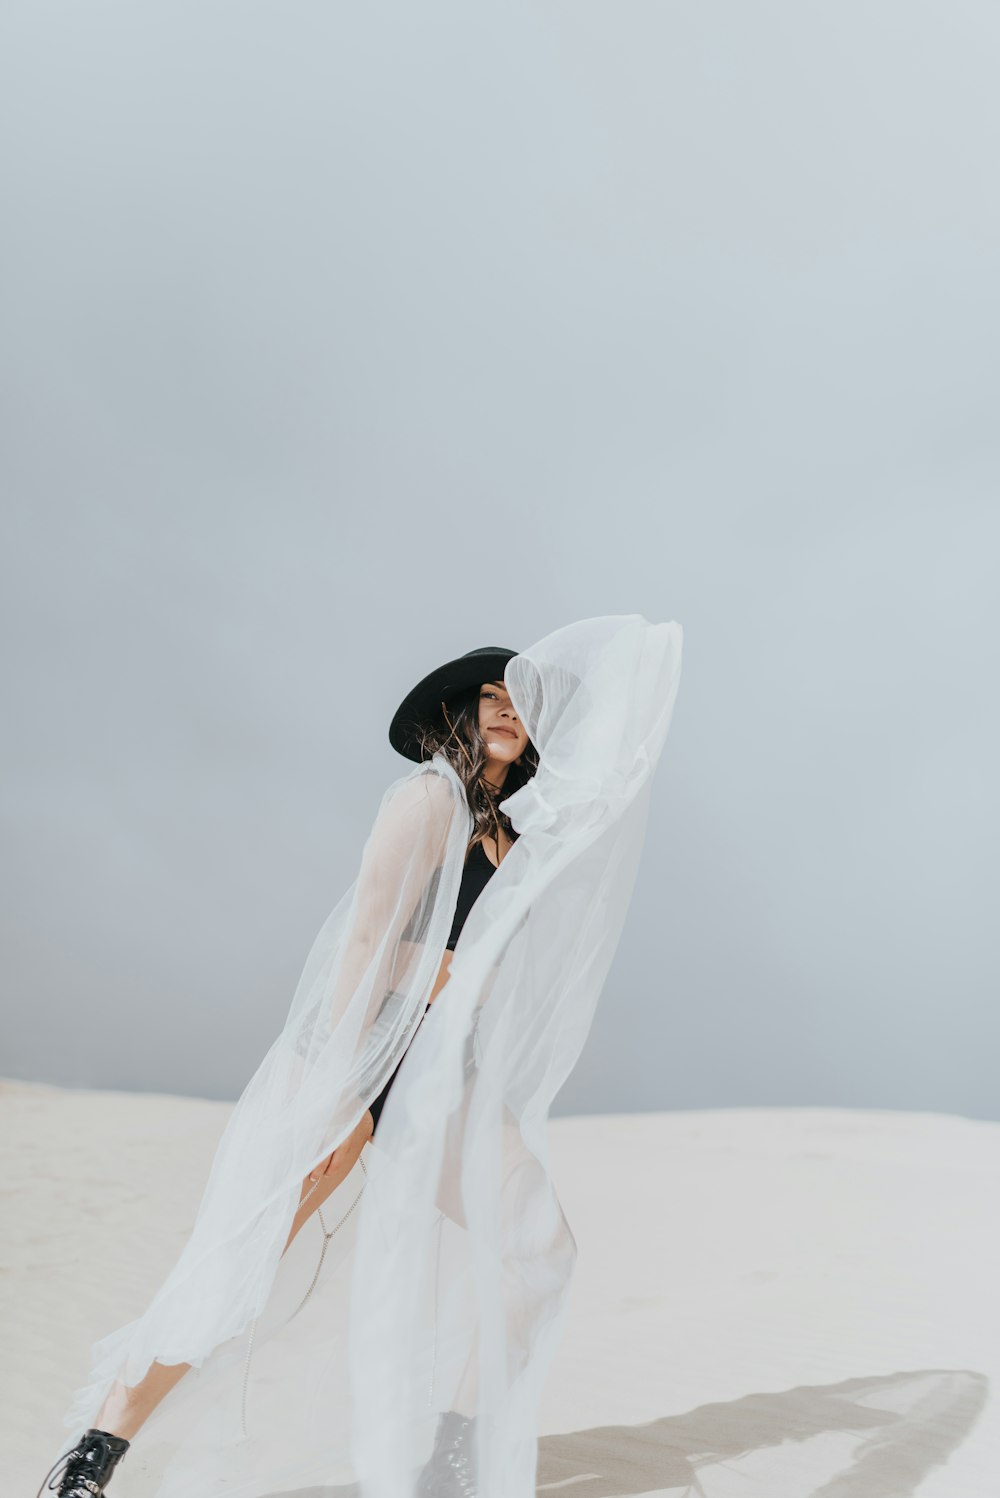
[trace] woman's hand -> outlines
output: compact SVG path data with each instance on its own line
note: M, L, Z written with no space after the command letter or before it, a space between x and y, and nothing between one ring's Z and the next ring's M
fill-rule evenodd
M333 1150L326 1160L317 1165L303 1181L299 1203L283 1253L287 1249L302 1226L312 1213L323 1203L351 1172L366 1142L371 1138L375 1126L371 1109L366 1109L352 1133Z
M374 1131L374 1119L370 1109L366 1109L352 1133L333 1150L326 1160L312 1171L307 1178L309 1185L318 1182L322 1177L334 1174L341 1180L354 1165L363 1147Z

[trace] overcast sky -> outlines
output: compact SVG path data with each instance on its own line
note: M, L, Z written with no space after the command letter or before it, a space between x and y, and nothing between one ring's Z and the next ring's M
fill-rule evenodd
M64 1083L235 1097L280 1028L314 934L351 879L385 785L408 767L387 745L388 718L407 688L439 662L482 644L522 647L559 625L590 614L636 612L685 626L684 673L633 903L586 1051L552 1112L807 1104L946 1111L997 1119L997 513L999 13L991 3L761 3L261 4L30 4L7 4L0 47L4 704L4 1074Z

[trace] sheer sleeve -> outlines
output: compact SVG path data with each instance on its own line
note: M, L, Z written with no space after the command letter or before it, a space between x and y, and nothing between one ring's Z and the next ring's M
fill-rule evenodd
M290 1011L285 1034L302 1063L300 1086L317 1068L328 1096L333 1077L340 1073L339 1090L347 1100L330 1120L337 1133L349 1127L374 1096L403 1054L421 1018L440 965L457 896L456 875L472 818L454 780L426 770L395 782L385 794L362 854L358 877L322 928L308 957Z

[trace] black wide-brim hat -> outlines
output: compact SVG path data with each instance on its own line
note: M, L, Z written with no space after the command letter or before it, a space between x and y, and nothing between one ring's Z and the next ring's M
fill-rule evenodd
M402 755L419 763L422 759L419 743L419 731L429 726L444 723L441 704L460 691L487 681L502 680L506 664L519 652L507 648L492 646L477 648L436 668L407 693L392 717L388 735L391 746Z

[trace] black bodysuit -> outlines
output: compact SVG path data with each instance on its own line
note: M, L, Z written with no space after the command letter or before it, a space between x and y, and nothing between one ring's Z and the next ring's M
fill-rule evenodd
M452 927L446 946L447 950L454 950L463 926L474 903L496 869L486 853L482 843L478 841L468 855L463 870ZM369 1105L376 1129L382 1108L402 1062L402 1057L380 1093Z

